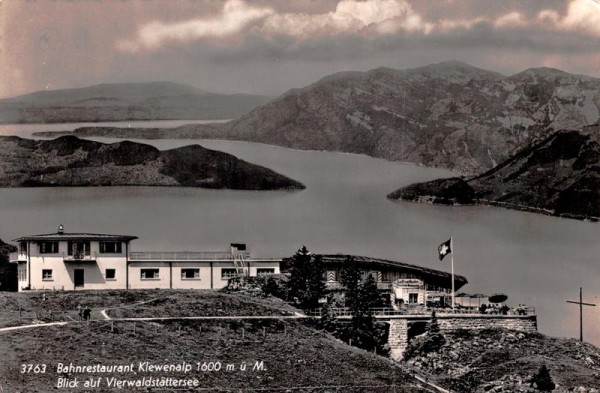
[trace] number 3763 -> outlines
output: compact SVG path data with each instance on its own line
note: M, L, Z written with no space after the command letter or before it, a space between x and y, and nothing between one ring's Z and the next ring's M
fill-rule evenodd
M42 374L46 372L46 364L22 364L20 368L20 372L23 374L30 373L38 374Z

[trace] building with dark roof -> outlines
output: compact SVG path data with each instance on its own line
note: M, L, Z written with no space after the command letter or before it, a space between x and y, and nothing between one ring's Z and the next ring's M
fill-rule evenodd
M408 263L376 258L337 254L324 254L320 256L325 266L327 281L327 288L333 291L344 289L341 283L341 273L345 264L350 263L358 264L363 274L363 280L370 275L375 279L378 289L389 296L391 304L423 305L430 303L441 305L448 304L451 296L452 280L452 275L449 273ZM459 289L468 283L467 279L460 275L454 275L455 290Z

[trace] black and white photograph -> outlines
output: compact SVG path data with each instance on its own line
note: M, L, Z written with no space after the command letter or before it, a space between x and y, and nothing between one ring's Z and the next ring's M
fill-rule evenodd
M600 392L600 0L0 0L0 393L74 392L485 393Z

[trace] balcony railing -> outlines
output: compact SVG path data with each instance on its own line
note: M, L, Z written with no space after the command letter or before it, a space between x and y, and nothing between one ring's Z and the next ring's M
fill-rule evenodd
M326 285L328 289L333 290L340 289L344 289L345 287L338 281L327 281ZM377 288L380 290L390 290L392 287L392 282L376 282Z
M130 252L130 260L135 261L198 261L205 260L209 261L220 260L233 260L232 252L196 252L179 251L175 252Z
M8 260L12 262L21 261L26 261L27 259L27 253L22 251L18 251L20 252L16 252L10 253L9 257L10 259Z
M67 253L62 253L63 260L66 261L95 261L97 257L96 253L90 253L90 255L86 255L86 254L82 252L74 253L71 255L65 254Z

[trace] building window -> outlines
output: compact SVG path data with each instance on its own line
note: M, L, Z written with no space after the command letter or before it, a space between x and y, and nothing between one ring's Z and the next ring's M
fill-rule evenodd
M257 268L257 276L262 276L271 275L275 273L275 269L273 268Z
M73 256L73 259L84 259L84 255L88 256L91 255L90 250L90 241L68 241L68 255Z
M235 268L222 268L221 271L221 278L224 279L229 279L234 277L237 276L237 273Z
M144 280L155 279L159 279L159 269L157 268L153 268L149 269L141 269L141 279Z
M109 253L118 254L122 253L122 244L121 242L107 241L105 242L101 242L99 243L99 247L100 253Z
M198 268L182 268L181 271L181 279L199 279L200 277L200 269Z
M106 281L107 280L115 280L116 274L116 269L106 269L105 274Z
M48 241L44 242L40 242L39 245L40 254L55 254L59 252L59 242L57 241Z
M23 253L27 252L27 243L25 242L20 242L19 245L19 249L21 253Z
M418 293L409 293L409 304L414 304L418 303Z
M51 281L53 280L52 275L52 270L50 269L43 269L42 272L42 280L45 281Z

